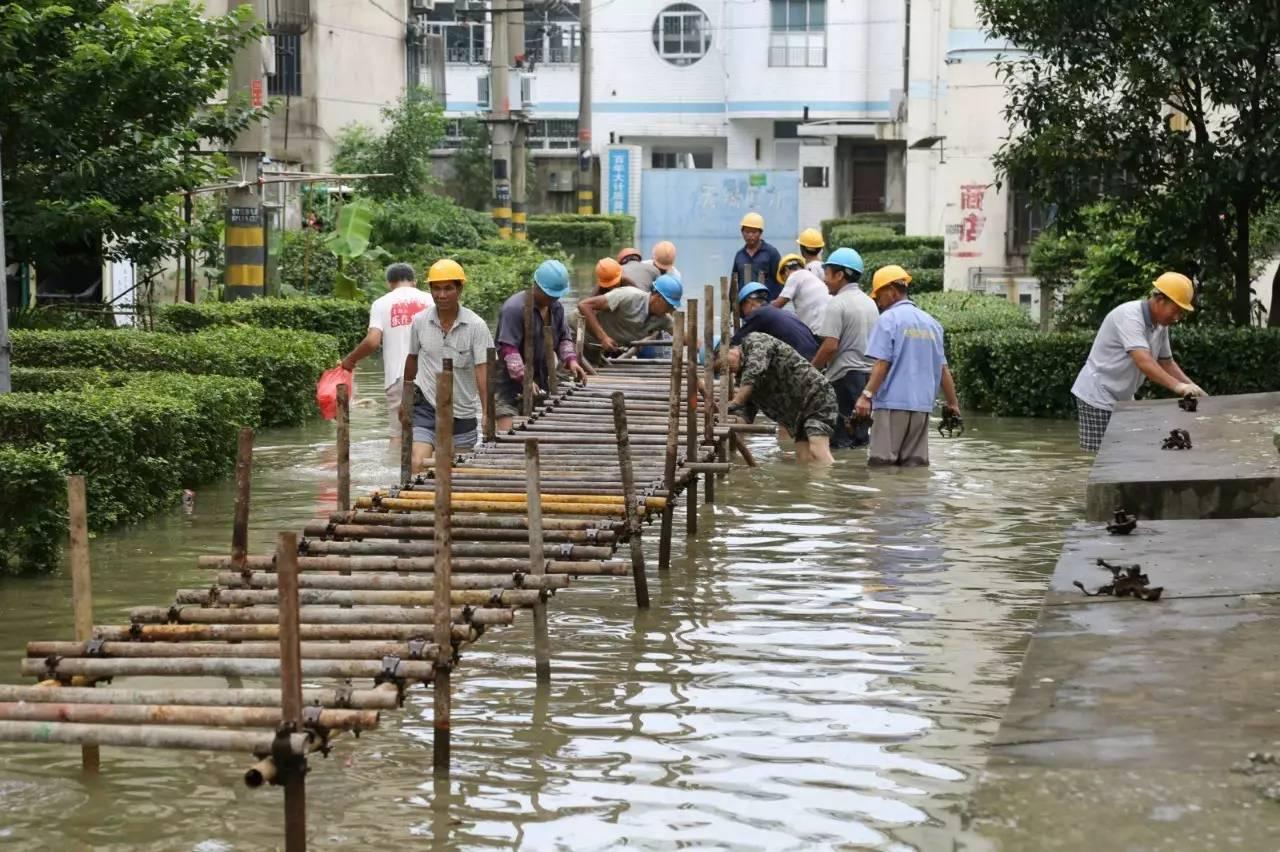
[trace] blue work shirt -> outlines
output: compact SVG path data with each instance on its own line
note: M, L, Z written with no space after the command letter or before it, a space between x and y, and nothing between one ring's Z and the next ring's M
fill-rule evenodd
M777 273L781 258L779 251L769 243L762 239L754 256L747 253L745 246L736 253L730 275L731 280L737 279L740 287L745 283L742 279L742 268L749 265L748 281L758 281L767 287L770 301L778 298L784 286L777 281Z
M871 358L891 362L888 374L873 397L874 409L932 412L945 361L943 328L936 320L906 298L882 313L871 335L866 354Z
M805 359L811 361L818 350L818 344L809 327L793 313L768 305L761 305L744 319L738 332L732 337L731 344L736 346L740 344L749 333L760 332L776 338L788 344Z

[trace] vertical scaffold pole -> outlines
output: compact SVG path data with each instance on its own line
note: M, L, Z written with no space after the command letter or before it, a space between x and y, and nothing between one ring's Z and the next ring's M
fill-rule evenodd
M703 378L705 385L703 427L703 441L707 444L714 444L714 428L716 405L714 359L715 319L716 287L708 283L705 287L703 306L704 313L703 346L705 360ZM708 474L704 479L705 502L709 505L714 503L714 477Z
M347 384L340 384L337 389L337 423L336 430L337 452L337 507L339 511L349 511L351 506L350 453L350 408Z
M297 535L292 532L280 532L277 538L277 600L280 652L281 700L281 727L279 733L285 736L304 732L301 665ZM283 771L285 822L285 847L288 852L306 852L306 800L305 777L308 765L305 757L290 757L283 767L277 756L277 771Z
M247 558L249 513L250 503L254 431L247 426L239 431L238 437L235 476L236 489L233 516L233 528L231 550L232 570L243 571Z
M686 424L686 465L699 461L698 452L699 433L697 421L697 399L698 313L698 300L690 298L688 302L688 330L686 336L687 355ZM687 534L692 537L697 534L698 522L697 511L698 475L690 471L686 488Z
M641 536L641 510L637 502L624 393L615 390L611 395L620 472L626 511L626 519L637 608L648 608L650 604Z
M437 410L435 461L434 540L434 589L433 608L434 638L438 649L433 687L434 708L433 767L437 773L448 774L450 763L451 671L452 665L451 584L452 510L453 416L453 359L443 359L443 367L436 384Z
M525 444L530 571L531 576L541 576L545 575L546 559L544 552L541 499L540 455L538 441L529 439ZM543 589L539 594L539 601L533 606L535 658L535 673L538 682L549 682L551 673L546 601Z
M69 555L71 572L74 637L77 642L87 642L93 638L93 614L90 553L89 553L85 478L81 474L67 477L67 500L70 528ZM83 745L82 750L82 767L86 773L96 774L100 767L100 754L98 745Z
M664 485L667 492L667 502L662 514L659 554L659 571L669 570L670 565L671 540L675 497L675 478L678 443L679 419L681 398L683 350L684 314L677 310L673 315L671 372L669 394L668 429L664 473Z

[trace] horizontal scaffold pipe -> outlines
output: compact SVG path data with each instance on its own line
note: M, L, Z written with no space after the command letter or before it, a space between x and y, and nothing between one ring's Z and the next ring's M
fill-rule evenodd
M275 624L278 620L277 608L265 606L237 609L186 607L140 607L130 611L131 620L140 623L170 623L241 624ZM299 608L300 623L331 624L412 624L429 625L434 623L432 611L408 607L370 606L356 608L304 606ZM514 619L514 611L510 609L490 608L467 609L466 620L470 623L488 625L512 624ZM454 608L452 616L456 622L464 618L463 610Z
M136 623L128 626L94 626L94 636L109 641L164 642L219 641L239 642L279 640L278 624L219 624L215 623L149 624ZM306 641L388 641L418 639L429 633L429 625L418 623L401 624L300 624L299 629L300 639ZM479 630L468 624L455 624L452 628L452 641L458 643L474 641L479 635Z
M514 504L517 507L528 507L527 493L517 494L498 492L454 492L453 497L454 505L461 501L471 500ZM623 506L625 502L623 495L594 494L580 493L581 494L559 495L541 501L544 506L548 503L563 503L588 505L603 504ZM414 499L435 502L434 485L416 485L396 492L399 499ZM666 507L666 499L662 497L648 497L643 500L644 507L653 510L660 510ZM376 496L387 497L385 493L375 492Z
M625 511L623 506L604 503L580 504L548 501L542 503L542 512L550 514L602 516L622 516ZM368 509L380 507L392 510L421 510L426 506L434 506L434 500L417 500L400 497L396 498L383 497L377 498L361 497L356 500L357 508ZM525 507L525 503L519 503L493 500L485 501L462 501L454 499L451 506L462 511L507 512L518 512Z
M306 571L434 572L435 563L434 557L410 557L406 558L383 556L357 557L321 557L298 557L299 568ZM588 561L580 562L549 560L544 568L546 574L629 576L631 563L616 561ZM454 566L470 572L481 573L508 574L528 570L528 559L495 559L454 560ZM200 568L227 570L237 567L230 556L204 556L197 559ZM274 570L274 556L248 556L243 567L252 570ZM168 610L155 607L154 612L165 614ZM472 620L479 625L486 622ZM459 561L468 563L459 567Z
M397 526L434 527L433 515L415 516L374 511L350 511L331 513L330 522L338 524L372 524ZM526 516L498 516L457 513L453 515L454 528L487 528L509 530L528 530L528 520ZM591 529L621 529L621 522L593 519L543 518L543 530L561 530L584 531Z
M276 677L280 677L280 661L276 659L192 658L78 658L23 659L20 664L21 675L41 678L82 676L92 678L144 676ZM317 678L375 678L383 673L383 663L378 660L314 660L302 659L301 664L302 677ZM409 680L427 680L432 677L434 663L423 661L400 660L395 666L392 676Z
M434 591L301 589L299 593L299 604L315 606L361 606L372 605L395 606L428 606L434 602ZM209 607L275 605L277 601L277 592L271 589L255 590L227 589L178 589L174 601L180 605L196 605ZM451 593L451 604L458 605L513 607L530 608L541 599L540 591L498 591L494 593L475 590L456 590Z
M57 687L0 685L0 701L10 702L108 704L146 704L200 706L278 708L280 701L280 689L250 688L244 689L150 689ZM399 691L395 684L388 683L371 689L354 689L310 688L302 690L304 704L328 707L347 707L357 709L392 709L398 706Z
M415 575L366 573L349 575L302 573L299 577L299 587L306 589L431 591L435 580L428 574ZM484 590L507 589L552 590L563 589L569 585L569 577L562 575L547 575L539 576L520 574L510 576L482 575L451 575L450 584L453 589L471 589ZM276 588L278 579L276 573L252 572L247 575L229 571L217 575L217 583L228 588Z
M53 656L68 658L106 657L111 658L179 658L184 657L278 659L280 647L278 642L248 642L229 644L210 642L145 643L141 642L105 642L98 648L91 647L89 643L69 641L36 641L27 643L26 653L29 658L42 658ZM405 642L356 641L352 642L300 642L302 658L329 660L368 660L391 656L413 659L435 659L438 647L434 644L411 645Z
M103 725L75 723L0 721L0 741L13 742L46 743L218 751L231 751L255 754L272 753L275 734L198 728L151 726ZM294 756L303 757L310 748L310 734L292 734L287 736L288 749Z
M321 522L307 524L303 534L312 539L411 539L434 540L434 517L430 522L420 525L398 524L405 529L392 529L392 525L378 523L350 524L338 523L328 524ZM528 530L523 528L503 529L453 528L454 541L477 541L528 542ZM595 529L589 535L587 530L572 530L544 531L544 541L556 544L607 544L616 540L616 534L613 530ZM394 517L382 513L381 518Z
M70 703L0 702L0 721L70 722L74 723L144 725L148 724L235 727L276 728L283 722L279 708L196 706L152 704L135 705ZM319 712L317 724L328 730L363 731L374 729L379 721L378 711L326 709Z
M307 540L303 551L310 556L400 555L405 556L419 556L435 554L434 542L426 541L415 542L379 541L366 542ZM489 544L479 545L454 543L449 550L456 555L504 557L515 558L528 557L530 549L528 544ZM546 558L581 559L606 559L612 556L614 548L563 543L558 545L544 545L543 553ZM475 603L470 600L455 600L456 603Z

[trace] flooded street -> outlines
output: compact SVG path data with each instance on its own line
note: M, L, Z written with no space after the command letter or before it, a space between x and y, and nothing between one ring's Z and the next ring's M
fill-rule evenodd
M656 575L656 526L646 539L654 608L637 615L627 578L582 579L551 601L553 682L546 692L534 686L531 619L485 634L455 676L453 774L449 788L435 789L431 775L430 692L420 687L370 735L338 741L331 757L314 761L308 788L311 835L315 849L418 844L442 848L602 849L616 846L799 849L840 844L882 849L943 849L1003 706L1065 525L1080 516L1085 465L1069 422L971 419L963 439L935 441L932 470L868 473L862 453L845 456L817 482L780 458L772 439L754 441L762 468L737 468L702 515L702 538L687 544L678 521L671 573ZM0 845L16 849L244 850L274 847L282 841L279 789L247 790L240 779L250 760L229 755L103 748L103 776L88 783L80 777L78 748L0 745ZM191 516L175 511L92 542L97 623L124 623L130 606L167 604L176 588L208 584L195 556L229 547L232 492L229 480L200 490ZM329 423L258 436L250 549L265 553L279 529L294 529L333 507L334 463ZM0 681L14 683L25 640L70 636L69 578L60 572L50 577L0 580ZM380 402L354 409L353 477L358 485L385 484L396 474L384 452ZM371 362L358 376L362 395L380 383ZM220 687L222 681L190 678L190 685Z

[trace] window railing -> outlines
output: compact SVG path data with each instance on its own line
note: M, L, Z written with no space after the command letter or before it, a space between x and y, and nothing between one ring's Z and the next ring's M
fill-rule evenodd
M770 33L769 66L774 67L826 67L826 31L805 32L783 32L775 31Z

